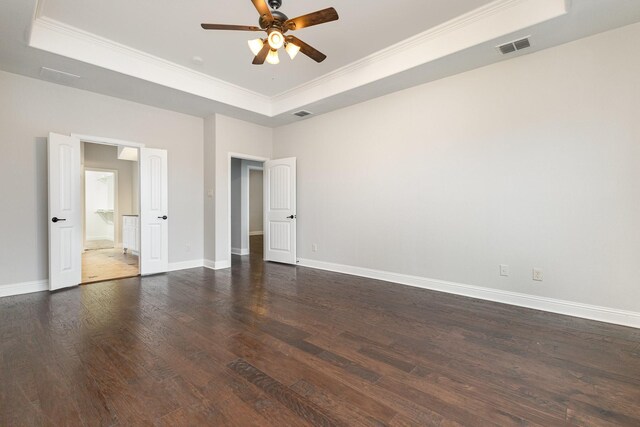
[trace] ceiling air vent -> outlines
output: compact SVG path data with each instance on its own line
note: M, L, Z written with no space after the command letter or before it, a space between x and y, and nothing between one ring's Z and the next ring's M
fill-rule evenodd
M71 84L75 82L82 77L73 74L53 69L46 67L42 67L40 71L40 76L44 79L57 83L64 84Z
M298 117L304 117L314 114L310 112L305 110L301 110L292 114Z
M497 46L497 48L501 54L505 55L508 54L525 49L530 47L531 45L529 38L530 36L514 41Z

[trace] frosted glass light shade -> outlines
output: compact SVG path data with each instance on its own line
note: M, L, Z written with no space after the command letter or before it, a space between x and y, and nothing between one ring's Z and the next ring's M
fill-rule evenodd
M292 60L294 59L300 50L300 47L292 43L287 43L286 48L285 48L288 54Z
M268 42L271 48L276 50L280 48L284 45L284 37L282 33L280 31L274 30L269 34L268 38Z
M248 41L248 44L251 51L254 55L258 55L258 54L261 50L262 49L264 44L262 39L254 39Z
M279 60L278 52L279 51L271 49L266 59L266 62L273 65L279 64L280 61Z

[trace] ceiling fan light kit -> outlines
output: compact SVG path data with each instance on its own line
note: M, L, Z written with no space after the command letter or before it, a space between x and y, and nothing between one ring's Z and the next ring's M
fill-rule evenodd
M279 64L280 60L279 61L278 51L273 49L271 49L268 54L266 60L266 62L270 64L275 65Z
M262 39L258 38L259 39L253 39L248 41L248 44L250 49L254 55L258 55L258 54L262 49L264 45L264 41Z
M284 44L284 38L283 34L279 31L275 29L272 29L269 34L268 38L268 42L272 49L276 50L281 48Z
M296 56L301 48L293 43L290 42L286 44L285 49L292 61Z
M279 64L278 50L284 46L285 50L292 60L301 52L320 64L327 56L296 37L291 35L284 35L288 31L292 31L337 20L340 18L334 8L329 8L291 19L278 10L283 0L251 0L260 15L259 20L259 27L252 26L217 24L201 24L202 28L206 30L264 31L268 34L266 39L259 38L248 41L249 48L255 56L252 63L259 66L265 62L272 64Z

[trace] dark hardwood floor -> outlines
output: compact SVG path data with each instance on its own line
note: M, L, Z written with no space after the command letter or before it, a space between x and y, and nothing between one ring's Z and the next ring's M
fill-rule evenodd
M260 250L247 257L235 257L231 270L213 271L201 268L154 276L99 283L54 293L39 293L0 299L0 426L29 425L176 425L284 426L295 425L472 425L574 425L640 426L640 330L615 326L322 271L260 262Z

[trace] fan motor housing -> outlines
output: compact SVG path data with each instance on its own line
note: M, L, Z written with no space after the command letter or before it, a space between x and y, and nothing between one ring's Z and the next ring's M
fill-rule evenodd
M261 16L259 19L259 24L261 28L268 28L269 26L282 27L284 23L288 20L288 17L283 13L279 11L275 10L271 12L274 19L270 26L268 22L269 21L265 21L264 17Z

